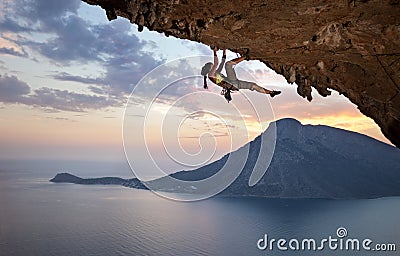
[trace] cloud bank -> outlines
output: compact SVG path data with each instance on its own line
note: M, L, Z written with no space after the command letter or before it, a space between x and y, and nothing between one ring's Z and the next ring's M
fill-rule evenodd
M17 91L22 89L29 90L29 86L17 77L4 75L1 79L2 87L0 89L12 94L7 97L2 94L0 101L7 103L21 103L42 106L48 105L61 110L78 110L115 105L118 97L122 98L131 92L138 81L149 71L164 62L164 59L146 51L146 47L150 46L154 47L154 42L140 40L132 31L132 26L128 21L121 19L109 23L99 24L94 24L80 17L78 13L83 4L80 0L59 1L55 0L18 0L3 2L0 6L1 11L0 20L0 55L9 55L21 58L36 59L32 55L39 55L41 59L54 64L58 71L51 79L75 82L86 84L93 95L74 93L72 86L70 90L58 90L44 87L33 91ZM78 67L87 64L91 64L104 71L94 78L65 72L63 67ZM16 86L14 93L10 87ZM101 105L97 102L105 100ZM71 103L71 107L66 106Z
M83 94L62 90L45 87L40 88L35 90L31 90L31 87L26 83L20 80L15 76L10 76L6 75L4 76L0 76L0 101L4 103L11 103L22 104L32 106L36 106L44 108L51 108L57 110L81 112L90 109L99 109L113 106L117 106L121 103L118 99L102 96Z

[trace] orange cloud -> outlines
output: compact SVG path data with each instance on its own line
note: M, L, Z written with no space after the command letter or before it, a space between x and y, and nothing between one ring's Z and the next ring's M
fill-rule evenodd
M14 52L19 54L24 55L25 53L23 49L19 46L10 40L10 37L14 37L14 36L8 33L4 33L0 38L0 48L3 48Z

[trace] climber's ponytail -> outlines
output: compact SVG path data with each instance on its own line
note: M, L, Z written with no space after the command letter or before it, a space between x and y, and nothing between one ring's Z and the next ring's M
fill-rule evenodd
M207 76L204 76L204 89L208 89L207 80Z

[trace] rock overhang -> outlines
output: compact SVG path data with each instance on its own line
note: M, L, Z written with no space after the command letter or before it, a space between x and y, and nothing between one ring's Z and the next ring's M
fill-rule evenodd
M241 53L248 47L251 51L253 56L286 78L288 82L297 84L297 93L311 102L313 87L323 96L330 96L330 90L335 90L342 94L355 104L363 114L373 119L380 127L384 135L396 146L400 148L400 0L358 0L339 1L311 0L299 1L289 0L284 2L276 0L267 1L253 0L236 1L186 0L83 0L90 4L99 5L105 10L109 21L121 16L138 25L139 32L145 27L151 30L181 38L229 49Z

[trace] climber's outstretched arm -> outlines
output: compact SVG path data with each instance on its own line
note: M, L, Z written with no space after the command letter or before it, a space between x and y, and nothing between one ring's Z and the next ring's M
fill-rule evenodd
M214 77L218 66L219 60L218 62L217 52L217 48L215 47L213 48L214 56L214 62L212 67L209 73L210 78L211 77Z
M220 73L222 70L224 66L226 58L226 51L224 48L223 53L223 54L221 62L219 65L217 71L216 69L216 73Z

